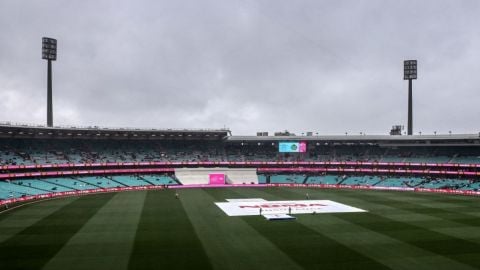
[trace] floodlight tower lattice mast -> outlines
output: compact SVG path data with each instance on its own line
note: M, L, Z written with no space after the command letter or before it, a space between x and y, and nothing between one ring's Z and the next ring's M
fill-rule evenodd
M53 113L52 90L52 61L56 61L57 53L57 40L52 38L42 37L42 59L48 60L47 81L47 126L52 128L53 124Z
M413 104L413 100L412 80L416 80L417 78L417 60L405 60L404 63L404 80L408 80L409 82L408 93L408 122L407 135L412 135L413 133L413 108L412 102Z

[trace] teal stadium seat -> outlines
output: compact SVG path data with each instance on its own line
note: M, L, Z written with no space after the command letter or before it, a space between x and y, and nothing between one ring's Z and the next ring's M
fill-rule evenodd
M309 184L329 184L336 185L341 180L340 176L328 175L324 176L309 176L306 183Z
M14 183L42 190L49 192L57 192L72 191L72 189L47 182L40 179L33 179L35 180L30 179L27 179L23 180L19 180L13 181Z
M0 189L5 191L10 192L16 193L24 195L36 195L50 193L49 191L42 190L31 187L16 184L16 181L11 181L10 183L8 182L0 181Z
M178 184L172 177L164 175L141 175L142 180L146 181L149 183L156 185L173 185Z
M112 176L112 178L113 180L122 184L126 186L146 186L151 185L151 184L145 181L134 176L126 175L128 176Z
M78 179L82 181L83 182L85 182L93 186L96 186L102 188L107 188L122 187L122 185L121 184L111 180L111 179L104 177L82 177Z
M82 190L95 189L99 188L98 186L78 180L79 179L67 178L47 178L43 180L45 181L54 184L58 185L75 190Z
M267 183L267 179L265 175L258 175L258 183L261 184L265 184Z
M302 184L304 181L306 177L307 176L301 175L273 175L271 176L270 177L270 183L287 184Z

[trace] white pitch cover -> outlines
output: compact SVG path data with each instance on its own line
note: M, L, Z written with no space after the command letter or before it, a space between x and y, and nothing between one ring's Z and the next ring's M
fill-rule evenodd
M243 216L258 215L281 214L302 214L325 213L335 213L358 212L366 212L365 210L328 200L308 200L286 201L259 201L256 199L253 201L246 201L242 199L243 201L215 202L215 204L229 216Z

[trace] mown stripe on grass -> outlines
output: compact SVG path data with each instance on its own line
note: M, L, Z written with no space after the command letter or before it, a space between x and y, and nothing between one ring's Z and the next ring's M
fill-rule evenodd
M65 244L103 205L109 201L114 194L103 194L101 195L96 195L80 197L20 232L6 241L0 244L0 269L39 269L47 263Z
M355 250L332 239L296 221L267 221L261 216L249 216L241 218L259 233L266 238L286 254L299 265L305 269L389 269L388 267L368 257L361 254ZM278 194L278 190L266 189L262 189L264 199L285 199L284 194ZM236 189L232 191L232 197L245 197L245 193L253 193L248 189ZM269 191L275 192L278 196L269 194Z
M456 212L452 209L446 210L436 205L435 200L430 203L426 202L417 205L407 198L397 199L394 196L384 197L377 195L363 197L361 192L354 194L349 194L349 198L355 198L359 200L363 198L364 202L362 202L367 208L376 209L375 214L400 222L404 222L433 231L441 233L454 238L470 241L476 244L480 244L480 235L479 231L480 227L480 217L469 214L465 214L460 211Z
M450 208L442 209L443 202L431 201L430 203L424 198L417 198L417 196L422 196L426 194L414 193L406 193L378 191L350 190L333 190L329 193L322 190L311 189L311 199L329 199L371 211L384 216L405 219L399 221L409 221L409 219L417 224L425 223L426 227L436 223L439 226L445 227L469 225L476 226L478 217L470 213L466 214L469 210L461 206L465 204L459 203L459 208ZM296 189L288 188L288 193L296 193L292 198L301 197L303 193L309 191L304 189ZM411 206L402 209L402 205L405 202ZM438 194L432 194L438 196L443 196ZM447 219L450 215L451 221ZM417 212L411 211L417 209ZM470 198L473 200L477 198ZM461 221L458 223L454 222ZM282 189L287 190L287 188Z
M276 196L285 199L304 199L305 193L309 191L312 199L329 199L348 204L368 210L378 215L392 216L393 221L395 221L396 213L410 213L418 218L422 216L425 222L409 221L405 224L425 224L425 228L417 226L418 232L412 232L400 222L398 230L402 231L404 237L411 236L411 241L407 243L437 255L438 256L423 258L431 260L431 264L435 267L440 269L446 265L440 262L447 260L456 261L465 266L469 265L478 269L480 259L479 248L474 244L458 238L454 235L450 232L446 233L431 231L443 226L448 222L435 217L428 216L420 213L411 212L389 206L381 203L385 200L383 197L399 196L412 196L412 201L416 200L416 196L423 195L415 193L408 194L402 193L371 191L341 190L330 190L304 189L278 188L273 189L259 189L265 194L262 198L269 199L277 199ZM385 235L401 241L406 241L403 237L394 237L394 235ZM436 224L430 224L426 221L438 220ZM431 245L437 245L437 249L427 248ZM338 214L337 217L344 217L349 215ZM442 256L447 257L443 260L437 260ZM262 197L261 194L255 194L254 197ZM449 241L455 243L454 245L448 245ZM428 231L429 233L423 233L422 230ZM417 243L424 241L424 245ZM443 252L439 252L438 249L443 249ZM457 244L461 247L457 249ZM434 242L440 239L440 241Z
M250 226L240 217L232 217L228 216L219 208L213 202L224 202L226 198L238 197L238 195L232 195L231 189L222 188L220 189L195 189L183 191L182 202L196 230L215 269L237 269L241 270L246 269L302 269L291 258L279 249Z
M478 205L479 197L473 196L452 195L446 194L430 193L424 192L426 193L418 192L400 192L407 197L411 198L415 198L415 200L421 200L423 199L430 202L434 202L453 205L464 204L462 205L467 205L474 208L480 208L480 205Z
M207 256L179 199L175 199L175 190L162 190L158 191L148 191L146 197L136 234L134 246L130 258L129 265L129 269L211 269L212 267Z
M387 197L382 197L377 200L373 200L383 204L384 205L398 209L413 212L420 214L426 215L454 222L469 226L475 226L480 227L480 218L466 214L464 214L458 209L454 209L450 210L445 208L435 207L435 202L414 203L395 196L389 196Z
M244 220L253 228L268 239L300 265L306 269L389 269L388 267L365 256L352 249L309 228L295 221L279 222L271 222L267 221L262 217L243 217Z
M0 243L4 241L18 233L42 219L56 211L65 205L79 198L77 197L68 197L70 198L65 198L48 200L40 202L36 202L29 205L24 205L16 209L0 214Z
M365 213L341 213L337 214L303 215L299 216L299 222L331 238L357 250L361 253L385 264L393 269L475 269L475 268L457 261L407 243L399 239L396 239L377 231L366 228L348 221L343 217L351 215L358 216ZM302 195L302 191L291 189L287 191L286 197L291 196L296 197L299 195L289 194L293 192ZM351 196L347 191L344 196ZM369 194L365 194L367 199ZM311 190L312 194L316 191ZM343 198L337 197L341 200ZM352 205L357 207L359 205Z
M381 194L377 192L367 192L350 190L346 190L345 193L349 200L356 200L361 206L359 207L372 211L369 215L373 214L384 221L394 223L397 229L390 231L388 230L380 232L389 236L443 256L480 269L480 249L478 235L477 231L469 237L468 232L479 226L463 226L457 222L458 228L451 227L457 219L448 220L448 216L454 217L455 213L446 213L441 209L429 209L423 210L422 205L429 202L424 202L416 208L411 203L417 200L417 196L421 196L422 199L427 198L437 199L430 203L433 205L437 202L442 203L446 202L437 198L445 195L433 194L405 193L398 194L403 200L399 200L394 203L389 203L397 197L395 193ZM462 220L464 224L475 225L475 216L469 215L466 220ZM464 205L472 205L471 202L476 202L477 198L464 198L465 202L459 201L458 203ZM376 226L383 226L376 220L370 220ZM409 206L408 210L402 206L404 200ZM338 216L342 218L347 218L343 215ZM368 223L368 217L364 222Z
M461 239L453 237L408 223L397 221L371 213L360 213L363 214L338 215L339 218L366 228L370 230L376 231L388 236L418 247L474 267L480 268L480 245ZM477 254L478 258L473 260L468 255L471 254Z
M98 269L117 269L115 270L127 269L130 256L141 212L143 207L146 191L139 191L135 192L124 192L118 193L93 216L44 267L43 269L87 269L91 270Z

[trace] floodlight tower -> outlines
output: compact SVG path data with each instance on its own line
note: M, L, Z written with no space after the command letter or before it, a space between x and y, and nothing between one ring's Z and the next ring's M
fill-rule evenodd
M408 124L407 135L412 135L413 133L413 122L412 101L412 80L416 80L417 78L417 60L405 60L404 63L404 80L408 80L409 82L408 97Z
M53 124L53 114L52 93L52 66L51 61L56 61L57 53L57 40L52 38L42 37L42 59L48 60L47 83L47 126L52 128Z

